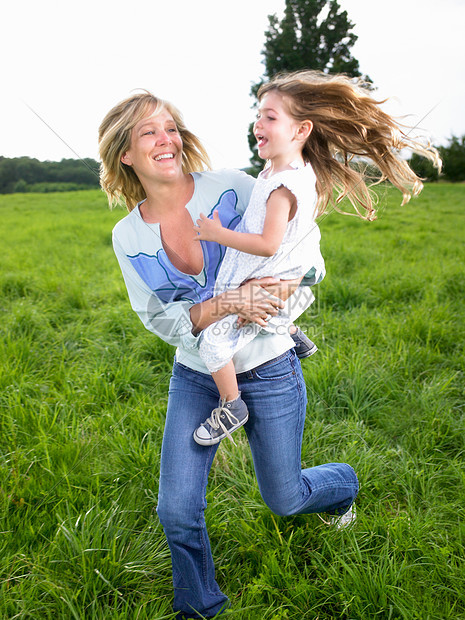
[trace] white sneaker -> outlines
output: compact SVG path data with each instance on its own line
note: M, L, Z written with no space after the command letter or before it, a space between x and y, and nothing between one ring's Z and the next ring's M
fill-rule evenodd
M330 520L331 525L335 526L337 530L340 529L345 528L353 524L356 519L356 508L353 503L344 515L330 517L332 518Z

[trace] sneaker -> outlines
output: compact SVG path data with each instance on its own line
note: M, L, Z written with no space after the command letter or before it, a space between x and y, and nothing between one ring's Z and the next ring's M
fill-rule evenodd
M301 359L308 357L312 355L318 351L318 347L303 333L301 329L297 327L297 331L291 335L292 339L293 339L295 344L294 346L297 356Z
M239 396L233 401L227 401L224 399L220 399L218 407L213 410L211 416L194 431L193 438L199 445L208 446L216 444L227 436L234 443L230 435L237 429L246 423L248 419L248 410L246 404L241 398L239 392Z
M331 517L330 521L331 525L335 526L337 530L338 529L342 529L347 527L353 524L356 519L356 508L353 503L349 508L344 514Z

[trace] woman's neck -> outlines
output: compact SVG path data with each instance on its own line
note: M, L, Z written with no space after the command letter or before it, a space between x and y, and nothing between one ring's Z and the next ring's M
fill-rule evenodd
M145 187L147 198L140 206L140 212L142 217L146 223L160 223L164 220L173 218L185 207L192 197L194 190L194 181L192 175L188 174L183 174L180 178L174 181L165 183L157 183L156 185Z

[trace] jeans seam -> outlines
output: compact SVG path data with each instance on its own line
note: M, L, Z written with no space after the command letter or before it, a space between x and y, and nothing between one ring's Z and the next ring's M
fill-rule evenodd
M204 509L199 512L197 523L198 523L200 536L202 545L202 569L205 589L211 596L221 596L217 593L213 592L207 585L208 577L207 558L207 554L205 550L206 544L204 534L204 529L201 523L201 517L205 510L205 506ZM211 455L215 447L211 446L209 449L209 455L205 462L203 477L203 488L206 495L206 490L208 479L208 475L212 465L215 454ZM204 518L204 526L206 529L205 516Z
M306 404L303 395L302 385L303 381L303 376L297 372L296 366L300 362L297 362L297 357L289 359L294 370L296 385L302 405L299 415L298 423L301 427L298 434L296 432L296 443L294 449L294 454L300 453L300 459L302 455L303 436L306 414ZM309 489L309 485L305 485L305 489L309 490L306 500L306 505L313 493L313 488ZM304 485L301 472L301 482L300 486L302 490Z
M294 356L287 351L276 358L265 363L254 369L254 373L255 377L261 381L272 381L290 379L292 375L296 375L296 369ZM289 364L292 369L287 373L283 375L279 375L272 377L262 377L260 374L260 370L268 365L272 362L275 363L283 360L289 361Z
M324 490L328 488L333 488L334 485L330 483L324 483L324 484L314 487L315 490ZM351 488L357 485L351 482L341 483L338 482L338 487L343 488Z
M298 362L296 357L290 357L290 363L292 367L294 372L297 389L299 393L300 400L302 401L302 405L304 404L303 394L301 382L298 375L298 371L296 367ZM302 439L300 442L300 446L298 442L296 448L297 450L301 449L302 444L303 440L303 427L305 423L306 405L304 409L304 407L302 406L303 414L302 427ZM300 418L299 421L300 424Z

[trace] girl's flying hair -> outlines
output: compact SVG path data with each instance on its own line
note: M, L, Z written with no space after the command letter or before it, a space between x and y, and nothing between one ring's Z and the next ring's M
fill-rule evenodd
M299 122L310 120L313 124L313 129L306 142L302 153L304 160L311 163L317 178L316 186L318 195L317 214L322 215L332 203L336 209L343 198L347 197L360 217L369 220L375 219L374 199L366 183L368 177L360 164L367 157L381 173L381 178L375 184L388 180L403 193L403 205L421 192L423 184L399 153L406 148L428 158L440 169L441 161L437 150L429 144L425 145L410 136L409 128L401 125L379 107L385 101L376 101L361 81L349 78L343 75L329 75L316 71L305 70L294 73L279 74L261 86L257 93L259 101L267 92L276 91L282 95L292 117ZM354 157L363 159L356 165L349 165ZM338 193L334 198L334 188Z

